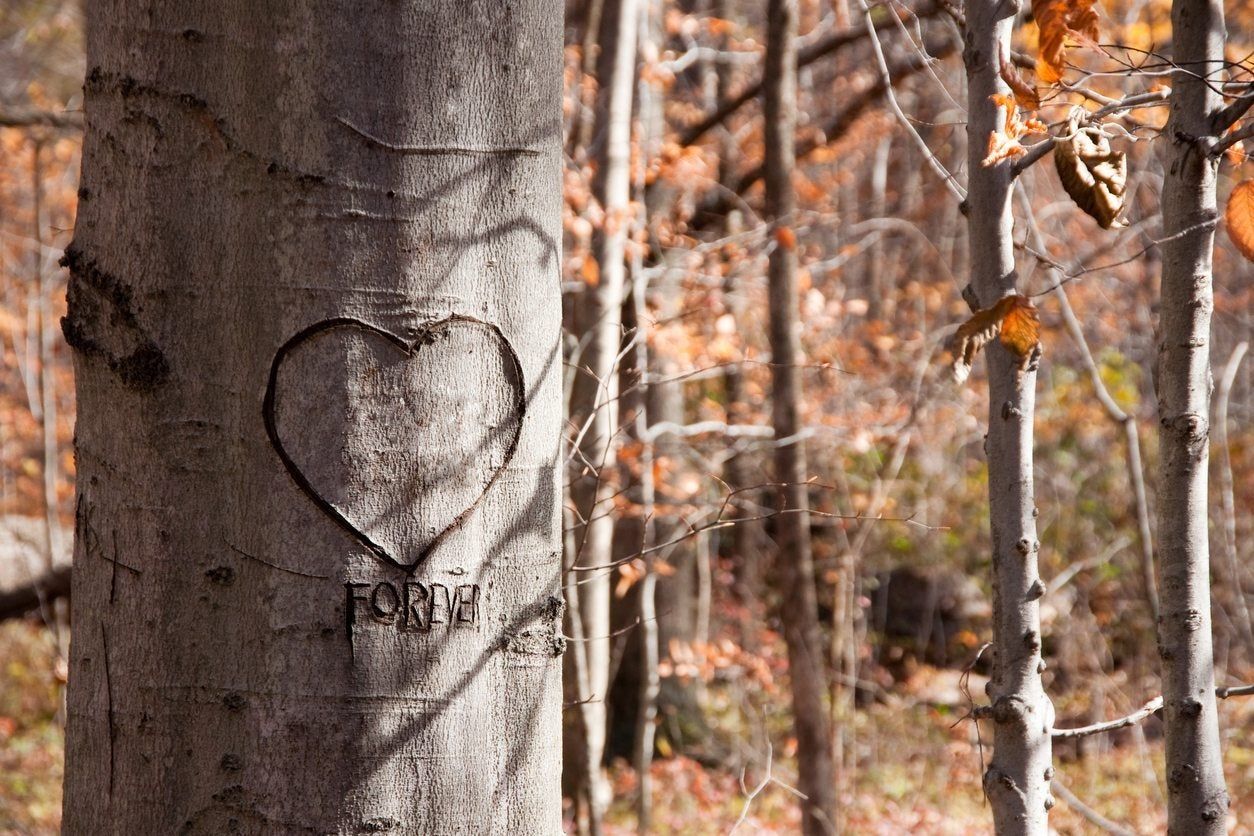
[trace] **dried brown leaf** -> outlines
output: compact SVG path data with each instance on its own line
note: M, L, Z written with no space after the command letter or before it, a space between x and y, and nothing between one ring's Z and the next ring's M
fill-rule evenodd
M983 166L990 167L1004 161L1014 159L1027 153L1020 142L1021 138L1030 133L1042 133L1047 131L1047 127L1037 119L1031 118L1022 121L1018 115L1018 104L1015 98L995 93L991 98L995 103L1004 108L1003 128L990 134L985 158L982 162Z
M1013 353L1026 363L1039 343L1039 320L1035 307L1030 298L1018 294L1004 297L992 306L978 311L958 328L950 344L954 358L952 370L955 381L961 383L968 377L976 354L989 342L1000 335L1001 342Z
M1118 217L1124 207L1127 176L1127 157L1125 152L1112 150L1109 138L1104 135L1099 125L1087 123L1088 114L1081 108L1072 111L1067 127L1067 133L1056 140L1054 152L1055 166L1063 186L1078 207L1095 219L1102 228L1122 227L1128 224Z
M1000 62L1000 76L1012 91L1019 106L1028 110L1037 110L1040 106L1040 99L1034 85L1024 78L1015 65L1002 56Z
M1081 43L1095 43L1099 38L1097 13L1093 10L1096 0L1032 0L1032 14L1039 28L1037 75L1046 84L1054 84L1060 81L1065 67L1065 54L1068 42Z

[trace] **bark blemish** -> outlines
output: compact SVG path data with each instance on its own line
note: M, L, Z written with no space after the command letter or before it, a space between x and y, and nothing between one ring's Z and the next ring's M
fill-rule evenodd
M242 711L248 704L246 697L242 694L236 691L232 691L223 696L222 703L229 711L236 712Z
M71 271L67 294L67 315L60 320L66 343L85 356L103 360L128 389L142 393L151 392L169 379L169 365L163 353L138 323L131 287L106 271L72 244L59 262Z
M558 657L565 651L566 639L561 629L565 604L563 600L556 596L550 596L542 605L541 619L543 623L511 633L506 633L502 640L501 649L507 652L523 655Z
M1230 801L1229 797L1226 791L1221 791L1207 799L1203 807L1202 814L1202 819L1209 823L1220 821L1224 818L1229 807Z
M236 575L235 571L229 567L222 566L210 569L205 572L205 577L215 584L222 586L229 586L233 585Z

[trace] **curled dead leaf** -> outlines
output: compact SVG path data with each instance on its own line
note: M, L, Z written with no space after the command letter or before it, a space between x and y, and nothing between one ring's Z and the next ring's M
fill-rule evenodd
M1016 66L1003 55L1000 60L1000 76L1011 90L1019 106L1025 109L1034 110L1040 108L1040 99L1034 85L1024 78Z
M1105 229L1127 226L1127 222L1118 217L1124 207L1127 176L1127 157L1125 152L1113 150L1108 137L1103 133L1100 125L1088 122L1088 113L1078 106L1071 111L1065 134L1056 138L1054 153L1055 166L1063 186L1076 205L1093 218Z
M1099 38L1097 14L1093 8L1097 0L1032 0L1032 14L1039 28L1037 70L1038 77L1047 84L1054 84L1060 81L1065 67L1065 53L1069 43L1095 43Z
M1000 335L1001 343L1019 358L1025 367L1039 343L1039 320L1036 309L1030 298L1020 295L1010 295L1004 297L992 306L978 311L960 326L952 339L950 349L954 356L952 370L955 381L961 383L968 377L976 354L989 342Z
M1245 258L1254 261L1254 178L1240 182L1231 192L1225 209L1225 219L1229 237Z
M1014 159L1027 153L1020 142L1021 138L1030 133L1043 133L1047 131L1047 127L1037 119L1031 118L1023 120L1018 117L1018 101L1013 97L995 93L991 98L996 104L1004 108L1003 129L990 133L986 157L982 162L983 166L990 167L1004 161Z

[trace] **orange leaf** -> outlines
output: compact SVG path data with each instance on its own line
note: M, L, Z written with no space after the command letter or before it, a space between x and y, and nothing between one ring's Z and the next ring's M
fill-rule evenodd
M1009 298L1015 301L1002 320L1000 339L1003 344L1020 358L1028 358L1039 343L1039 320L1036 309L1030 299L1016 295Z
M1032 0L1032 13L1039 29L1037 71L1038 77L1047 84L1054 84L1060 81L1065 67L1065 52L1069 42L1094 43L1098 38L1098 17L1093 8L1097 0Z
M960 383L968 377L975 356L982 347L999 335L1003 345L1025 362L1039 343L1039 321L1035 307L1029 298L1019 295L1012 295L1004 297L991 307L979 311L959 327L950 345L954 356L953 373L955 380Z
M1019 118L1017 100L1013 97L995 93L991 98L996 104L1004 109L1003 128L990 134L985 158L982 162L982 166L989 167L1004 161L1014 159L1027 153L1025 148L1019 142L1020 138L1030 133L1047 131L1047 127L1037 119L1030 118L1025 121Z
M580 274L586 284L591 287L596 287L599 283L599 265L597 261L594 257L589 256L584 258L583 262L580 269Z
M775 229L774 234L775 239L779 246L787 250L795 250L797 241L795 232L791 228L784 226L780 226Z
M1229 237L1244 256L1254 262L1254 179L1240 182L1231 192L1226 206L1225 217Z

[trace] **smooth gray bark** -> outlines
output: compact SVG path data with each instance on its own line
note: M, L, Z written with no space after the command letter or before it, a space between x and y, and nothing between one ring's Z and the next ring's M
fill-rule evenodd
M76 353L78 488L64 823L66 834L216 833L559 833L561 600L559 596L561 5L550 0L375 3L128 0L88 4L86 137L64 333Z
M988 465L992 550L994 667L988 690L994 729L994 751L983 780L998 834L1044 836L1048 831L1048 810L1053 804L1050 730L1054 719L1053 706L1043 689L1039 600L1045 588L1038 574L1039 543L1036 531L1033 476L1033 443L1035 360L1022 369L1019 360L997 341L987 347L990 408L985 448ZM1009 92L999 76L999 56L1009 54L1015 6L995 0L968 0L964 60L968 82L968 185L967 208L974 298L981 309L1016 291L1011 208L1012 171L1008 162L984 167L988 138L1001 122L1001 110L990 96Z
M775 453L778 516L774 519L777 542L776 566L782 595L781 615L787 647L800 789L803 796L803 832L809 836L835 832L836 804L829 718L824 699L826 688L824 649L820 636L810 538L805 453L801 441L777 445ZM766 216L776 232L776 243L769 256L769 292L773 422L776 439L795 437L800 427L800 328L795 239L791 227L796 201L792 177L795 165L794 145L797 114L796 43L798 15L797 0L769 0L767 45L764 74Z
M1173 60L1181 69L1173 73L1161 207L1164 226L1157 391L1160 426L1160 475L1158 501L1158 528L1160 593L1159 650L1162 659L1169 833L1175 836L1225 833L1228 798L1223 775L1213 670L1208 527L1209 402L1211 390L1210 331L1217 164L1202 145L1217 129L1214 121L1223 103L1209 80L1222 72L1225 28L1222 0L1175 0L1172 7Z

